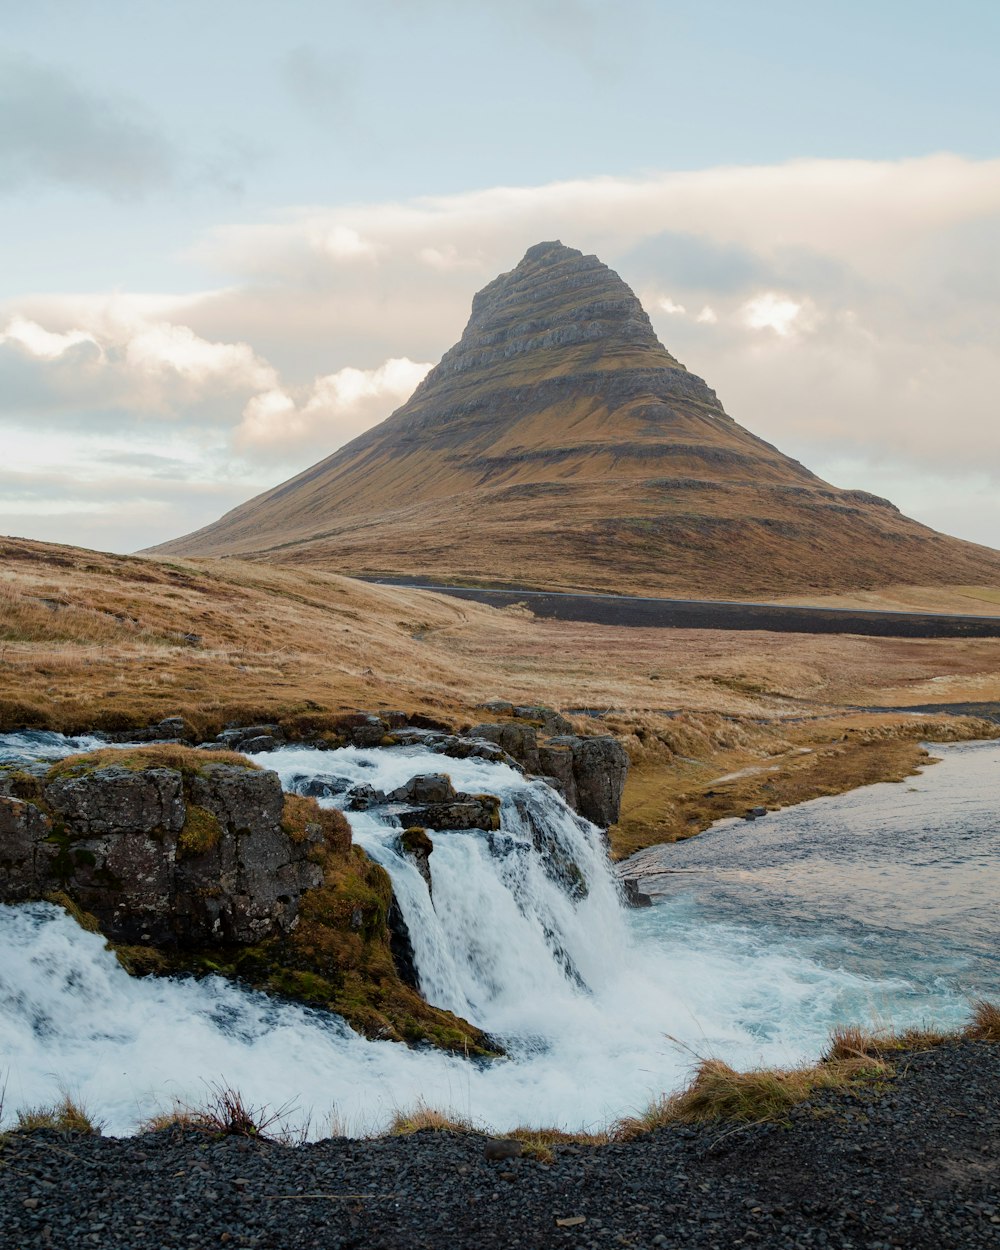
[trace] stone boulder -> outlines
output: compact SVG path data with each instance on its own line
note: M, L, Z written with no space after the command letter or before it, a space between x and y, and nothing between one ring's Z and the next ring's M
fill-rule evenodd
M432 881L429 859L434 849L433 842L422 827L412 826L403 831L398 841L398 848L401 854L410 859L427 884L429 893L432 892Z
M552 751L561 748L568 750L572 756L572 773L576 796L573 806L582 816L604 830L617 821L620 813L620 804L629 765L628 755L619 741L612 736L582 737L566 735L550 739L546 745ZM557 757L551 755L547 757L550 770ZM565 770L565 763L560 760L559 767Z
M218 735L215 745L246 754L266 753L277 749L285 744L285 736L278 724L259 724L249 726L228 728Z
M284 798L277 774L228 763L210 762L184 769L165 766L135 767L113 763L89 768L85 760L78 768L39 783L33 800L0 797L0 902L20 901L60 891L96 918L107 937L126 943L153 943L168 948L230 943L248 944L292 930L301 894L320 883L323 875L310 852L324 837L320 824L306 824L296 839L284 829Z
M457 797L449 775L443 774L424 774L415 776L403 785L387 795L389 802L412 802L428 804L449 802Z
M472 727L468 732L471 738L493 743L518 762L527 772L535 774L539 772L539 763L537 739L537 732L534 726L514 720L501 722L480 724Z
M437 831L479 829L490 831L498 829L500 824L500 799L490 795L473 795L455 791L450 778L444 774L417 775L385 797L392 804L406 804L405 810L396 813L402 821L412 827L429 826Z

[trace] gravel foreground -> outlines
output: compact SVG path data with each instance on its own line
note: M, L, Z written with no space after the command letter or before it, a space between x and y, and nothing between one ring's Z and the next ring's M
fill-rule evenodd
M34 1247L273 1247L277 1248L540 1247L807 1247L931 1250L1000 1246L1000 1044L962 1042L896 1058L897 1078L858 1096L824 1096L796 1109L790 1128L773 1125L674 1127L622 1145L555 1147L552 1165L525 1159L486 1161L483 1137L431 1132L370 1142L340 1139L299 1147L169 1130L130 1139L63 1136L49 1132L10 1136L0 1148L0 1248Z

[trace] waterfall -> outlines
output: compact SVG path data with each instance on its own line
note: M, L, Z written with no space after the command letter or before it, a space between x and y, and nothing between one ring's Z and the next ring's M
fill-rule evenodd
M363 782L386 793L415 774L446 772L457 790L472 793L491 792L501 799L501 830L428 831L435 847L430 859L432 889L397 845L402 825L392 806L350 815L356 842L388 871L411 939L421 991L430 1002L458 1013L489 1032L505 1034L537 1029L538 1012L598 991L628 957L627 928L600 831L570 810L545 782L527 779L508 767L475 760L454 760L406 747L400 751L348 750L336 753L340 781ZM315 789L316 772L331 763L328 753L286 750L268 757L288 789ZM343 794L318 800L327 805L343 802Z
M911 989L896 978L875 979L823 962L779 934L706 919L682 900L638 914L623 910L600 832L569 810L552 789L505 766L476 759L456 760L416 747L322 751L288 746L257 761L278 772L286 789L319 793L323 805L345 805L349 788L364 784L387 794L417 775L445 772L460 793L495 795L502 802L499 830L429 830L432 889L399 845L402 809L392 803L349 814L356 842L388 870L411 941L420 988L430 1002L458 1013L502 1040L508 1058L484 1065L434 1051L362 1039L335 1016L269 998L218 978L135 980L121 969L98 935L84 933L60 910L45 903L0 908L0 1082L7 1081L6 1109L55 1101L63 1089L80 1098L116 1133L132 1132L141 1117L180 1101L203 1102L207 1081L227 1082L255 1104L294 1105L293 1121L311 1117L313 1134L374 1131L419 1099L498 1130L527 1123L597 1128L682 1084L696 1054L717 1054L736 1064L791 1063L820 1053L832 1022L880 1015L897 1019ZM0 738L0 759L55 758L92 745L41 733Z

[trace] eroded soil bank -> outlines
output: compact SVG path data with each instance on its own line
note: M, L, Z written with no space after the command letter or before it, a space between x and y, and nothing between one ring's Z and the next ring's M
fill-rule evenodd
M523 1158L488 1162L481 1136L434 1131L376 1141L333 1139L302 1148L174 1130L123 1140L41 1133L9 1135L0 1148L0 1247L100 1247L128 1250L137 1245L368 1248L559 1246L710 1247L864 1247L868 1250L996 1247L1000 1233L997 1181L1000 1176L1000 1045L966 1040L895 1058L896 1077L853 1095L824 1095L796 1108L785 1125L672 1127L624 1145L554 1147L550 1165Z

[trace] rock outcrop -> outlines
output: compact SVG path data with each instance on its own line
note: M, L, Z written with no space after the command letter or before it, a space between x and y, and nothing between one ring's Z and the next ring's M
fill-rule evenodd
M278 776L232 754L167 744L102 750L56 763L0 767L0 904L50 898L111 939L125 968L138 973L207 969L341 1015L366 1036L411 1043L428 1043L466 1055L496 1055L497 1045L472 1024L425 1001L417 988L412 948L387 872L352 844L351 830L341 811L320 808L312 797L282 793ZM457 795L446 779L422 778L409 796L441 800L427 805L435 812L479 797ZM412 827L402 835L401 847L427 875L432 844L422 829ZM496 800L487 800L477 813L484 822L494 815Z
M457 792L446 773L414 776L403 786L384 796L403 824L409 827L429 827L441 831L479 829L490 832L500 827L500 800L494 796L484 794L478 795Z
M874 495L836 488L728 417L712 388L684 367L658 340L649 318L629 285L596 257L551 240L531 247L514 269L495 278L474 297L466 330L400 409L327 459L230 512L213 525L155 549L169 554L250 556L367 575L624 593L733 598L891 584L997 583L1000 553L936 534Z
M609 736L586 737L564 733L539 741L536 725L518 718L504 721L477 725L468 730L469 737L496 743L527 772L544 777L578 813L605 830L617 821L629 763L627 754L616 738ZM514 715L548 713L547 717L533 715L532 719L544 724L571 726L558 714L542 708L516 708L510 706Z
M10 903L59 891L97 919L105 935L119 942L183 948L225 943L248 944L292 930L302 893L319 884L323 876L310 851L324 839L320 824L304 824L297 841L284 829L284 798L277 774L237 764L207 760L196 772L157 766L138 769L114 763L59 772L34 782L32 799L0 795L0 899Z

